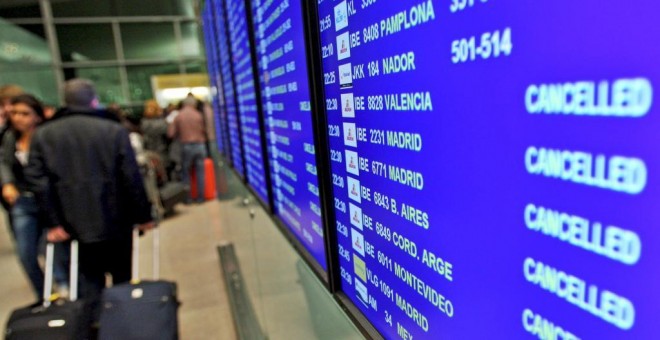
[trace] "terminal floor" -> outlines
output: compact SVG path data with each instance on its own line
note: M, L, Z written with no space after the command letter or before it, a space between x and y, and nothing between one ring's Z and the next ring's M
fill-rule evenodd
M339 315L339 309L320 286L309 303L309 283L306 287L307 298L301 286L300 260L261 208L256 206L247 207L242 204L242 197L231 200L207 202L201 205L177 206L177 214L165 220L161 226L161 279L177 281L181 303L179 314L181 339L236 339L236 334L226 291L220 269L217 246L225 242L233 242L243 275L258 321L269 339L357 339L361 338L343 315ZM2 330L12 309L32 302L33 298L26 279L13 252L13 246L4 218L0 218L0 319ZM151 275L152 239L149 234L141 239L141 276L148 279ZM322 314L335 314L330 330L319 331L318 320L311 320L311 314L319 315L319 309ZM249 210L255 211L254 218L250 218Z

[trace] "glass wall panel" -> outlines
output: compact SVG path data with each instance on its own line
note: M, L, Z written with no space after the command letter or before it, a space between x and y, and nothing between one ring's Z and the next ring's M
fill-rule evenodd
M115 0L115 1L119 16L172 16L193 15L192 6L192 2L189 0L142 0L138 1L132 0Z
M88 17L93 16L97 17L112 16L194 16L193 4L193 0L102 0L67 0L69 1L53 2L52 6L54 17ZM17 12L15 10L9 13Z
M54 73L51 67L16 67L16 64L9 68L7 64L0 63L0 84L15 84L20 86L27 92L34 95L46 104L51 105L57 105L59 101L56 82Z
M94 0L72 0L68 1L52 2L52 11L54 17L95 17L112 16L116 15L116 10L115 1L110 1L106 0L102 1Z
M128 23L121 25L121 32L125 58L128 59L174 59L178 58L178 54L173 24L171 23Z
M43 24L31 24L27 25L16 25L22 28L23 30L27 31L36 36L44 40L44 44L46 44L46 36L45 29Z
M181 22L182 40L182 53L183 57L199 57L201 54L201 48L199 31L199 27L197 23L193 22Z
M186 73L205 73L207 72L206 68L206 64L202 62L189 62L191 63L186 63L185 66Z
M112 29L111 24L78 24L74 25L57 25L56 28L60 49L61 57L63 62L72 61L103 60L112 60L117 58Z
M151 76L155 75L170 74L179 74L179 66L176 64L166 64L164 65L132 66L127 68L130 98L130 102L140 102L145 100L154 98L151 83Z
M32 4L28 5L23 3L5 4L5 0L1 1L0 2L0 18L39 18L41 15L40 8L38 4Z
M30 25L20 26L14 25L0 18L0 84L15 84L20 86L26 91L36 96L51 105L56 104L58 99L57 87L53 70L51 66L52 60L47 42L39 35L43 30L43 25Z

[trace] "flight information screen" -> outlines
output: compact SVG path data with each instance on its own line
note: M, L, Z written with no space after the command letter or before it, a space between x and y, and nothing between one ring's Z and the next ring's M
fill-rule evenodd
M211 6L207 6L202 14L204 38L205 42L207 59L207 69L209 77L211 100L211 104L215 117L214 121L216 134L216 147L222 154L227 154L225 147L227 146L224 139L226 129L225 124L226 120L226 112L224 108L224 102L223 95L220 90L222 87L218 56L218 45L214 21L213 11Z
M233 73L232 60L229 47L229 37L227 34L224 0L217 0L212 3L214 11L214 21L215 25L218 50L219 64L222 80L222 90L224 95L227 119L227 124L228 138L231 145L230 150L231 161L234 168L240 176L245 176L243 154L239 128L239 121L235 98L233 79Z
M343 291L386 338L453 338L632 339L653 338L659 332L660 298L660 231L660 181L656 181L660 164L660 116L652 96L660 78L657 13L660 9L658 1L523 1L489 0L346 1L318 0L328 128Z
M301 0L284 0L274 1L252 0L252 9L257 52L262 100L267 133L269 161L272 181L274 186L275 213L286 225L320 265L326 270L325 252L315 155L309 85L303 22Z
M244 145L248 185L252 187L263 202L269 202L264 163L260 129L255 85L248 29L246 6L243 0L226 0L233 66L240 118L243 145Z

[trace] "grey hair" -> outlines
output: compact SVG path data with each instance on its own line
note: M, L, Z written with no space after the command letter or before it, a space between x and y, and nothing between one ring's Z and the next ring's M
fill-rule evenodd
M94 84L91 80L78 78L66 81L64 88L64 97L66 106L71 107L88 109L89 108L93 108L93 103L97 96Z

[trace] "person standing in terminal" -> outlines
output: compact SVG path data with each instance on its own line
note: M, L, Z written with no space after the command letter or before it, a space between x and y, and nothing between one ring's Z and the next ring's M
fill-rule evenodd
M91 301L97 319L99 311L98 302L106 281L106 273L110 273L114 284L126 282L131 278L132 231L135 226L144 231L153 228L150 205L145 192L143 182L127 132L112 114L103 110L97 110L98 100L92 81L74 78L66 83L64 89L66 107L58 111L53 118L35 132L31 145L29 163L25 171L26 177L47 219L47 239L52 242L61 242L74 238L80 242L80 262L81 296Z
M0 86L0 142L5 134L9 127L7 123L8 119L7 120L8 112L11 107L11 99L18 95L23 94L23 90L19 86L10 84L11 85ZM8 202L0 195L0 203L7 213L8 219L8 227L12 225L10 210L12 209Z
M193 165L195 167L198 191L200 193L204 193L205 182L204 177L204 160L207 156L206 147L206 139L204 119L201 112L196 109L197 101L194 97L190 96L184 100L180 112L169 126L168 134L171 138L175 138L182 144L182 181L188 189L190 186L190 171ZM204 202L203 194L200 194L197 200L198 204ZM188 202L192 201L191 197Z
M44 274L38 262L38 255L44 229L43 224L34 194L28 189L24 174L24 168L27 164L32 135L39 124L45 120L44 111L40 102L31 95L23 94L12 98L8 114L10 128L3 136L0 151L0 179L2 183L2 197L10 207L9 212L11 217L13 234L19 259L32 285L37 300L41 300L44 282ZM56 251L58 260L55 267L55 276L59 292L63 295L67 295L68 283L68 251L66 246L60 245Z
M169 168L169 147L168 126L166 121L162 116L162 110L156 101L152 99L145 102L144 112L144 116L141 123L141 127L143 135L144 150L155 152L160 158L160 162L165 168Z

